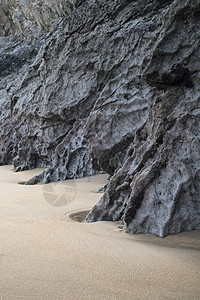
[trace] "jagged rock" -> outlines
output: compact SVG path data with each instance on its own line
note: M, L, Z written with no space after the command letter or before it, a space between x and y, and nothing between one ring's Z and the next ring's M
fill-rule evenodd
M0 27L0 35L7 35L12 34L15 32L22 35L29 37L31 39L38 37L43 33L52 30L61 17L65 16L71 13L75 7L77 1L69 0L43 0L1 0L0 7L0 14L1 18Z
M87 221L108 220L118 220L122 218L124 222L124 228L131 233L153 233L162 237L172 233L176 233L186 230L200 229L200 118L200 99L199 76L200 40L199 36L200 30L199 21L200 1L188 1L182 2L174 1L165 16L162 29L159 36L158 41L152 52L151 58L143 74L143 78L151 85L163 90L163 95L158 97L150 111L146 123L137 130L135 138L129 150L125 161L122 167L112 178L104 195L87 216Z
M5 133L2 138L2 162L8 162L10 158L17 156L17 161L22 163L17 165L17 170L36 167L50 167L45 174L44 182L84 176L94 174L94 166L97 170L102 169L112 174L122 162L127 149L134 135L136 128L145 122L150 107L157 92L146 85L140 75L144 66L143 61L148 61L148 56L156 40L161 24L161 11L157 14L159 7L152 12L153 4L146 5L143 1L131 3L116 0L114 1L87 1L78 7L75 12L60 22L57 26L47 37L37 56L32 64L22 76L18 78L17 87L9 91L7 101L11 107L11 119L7 130L12 130L12 134L8 135L11 140L5 142ZM145 55L142 55L141 48L144 49Z
M4 21L11 25L12 31L1 30L2 37L0 37L0 92L1 98L0 103L2 114L1 112L0 125L1 125L0 164L6 164L11 163L14 157L14 165L15 171L20 171L33 168L38 166L43 167L51 166L52 161L58 162L62 160L61 153L57 155L56 148L59 145L60 150L64 139L70 148L71 154L64 157L61 163L60 170L65 178L70 177L75 177L77 172L79 176L84 176L84 174L93 174L93 170L89 170L90 166L89 159L87 153L83 153L85 147L83 139L81 135L81 126L82 122L75 122L75 118L69 113L66 124L65 116L60 116L59 113L51 113L51 102L48 109L42 107L42 116L37 115L32 108L33 106L37 112L37 105L40 106L41 100L39 95L45 71L44 48L34 65L33 61L37 53L44 41L45 32L59 24L57 18L61 19L62 16L68 14L75 7L80 5L82 1L47 1L43 2L39 1L9 1L3 0L0 5L0 12L4 17ZM47 174L44 181L60 179L62 177L55 178ZM48 99L45 100L45 91L42 99L48 104ZM16 11L20 12L20 20L16 19L18 15ZM34 104L34 97L36 93L36 103ZM62 104L61 102L60 112L62 115ZM62 40L60 44L64 44L66 40ZM67 152L63 145L63 153ZM55 105L54 112L59 108ZM84 160L81 164L81 154ZM58 90L61 84L58 81ZM47 173L52 173L50 168ZM52 93L56 92L52 87ZM51 66L47 72L51 71ZM84 161L88 165L84 166ZM65 171L65 166L67 169L67 174ZM76 160L77 166L74 167Z
M128 1L124 0L38 1L3 0L0 10L3 17L1 25L0 64L1 69L0 78L0 164L8 164L14 160L15 171L38 167L46 167L45 171L31 179L25 184L35 184L40 181L46 182L87 176L101 170L108 172L112 177L104 195L88 215L87 221L124 219L124 229L132 233L152 232L162 236L184 230L200 228L199 181L199 68L199 21L200 1L172 1L148 0ZM6 18L8 27L4 27Z

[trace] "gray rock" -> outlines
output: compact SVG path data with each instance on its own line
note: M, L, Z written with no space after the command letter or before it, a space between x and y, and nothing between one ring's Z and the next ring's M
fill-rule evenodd
M0 25L0 35L8 35L12 34L16 32L31 39L38 37L43 33L52 30L59 21L61 17L65 16L71 13L74 9L77 1L69 0L50 0L46 1L38 0L25 0L21 1L13 0L1 0L0 7L0 14L1 18Z
M61 180L91 175L102 169L112 174L122 163L128 147L134 135L136 128L145 122L150 107L157 92L146 85L140 75L144 66L143 61L148 59L151 49L156 40L161 24L161 14L151 11L153 4L147 7L143 1L131 3L117 1L89 1L79 6L75 12L60 22L53 31L48 34L37 56L33 62L17 79L16 86L9 90L6 102L10 102L11 112L11 119L9 119L8 126L4 125L4 130L12 130L8 140L2 137L2 162L8 163L11 157L17 157L17 171L27 168L42 167L50 167L42 181ZM141 54L140 47L144 47L145 55Z
M103 220L123 220L125 229L131 233L153 233L163 236L185 230L200 229L199 152L199 49L200 35L199 21L200 1L162 1L158 0L144 1L109 0L63 1L9 1L3 0L0 9L2 17L0 25L0 109L0 164L14 163L15 172L44 166L45 171L29 180L26 184L35 184L41 181L46 182L88 176L103 170L112 176L103 196L86 218L88 222Z
M200 57L199 18L200 1L188 1L184 2L174 1L165 16L160 34L157 43L152 52L151 59L143 73L143 78L151 85L163 90L163 95L158 96L149 112L147 121L138 130L123 165L112 178L104 195L87 216L87 221L108 220L116 220L123 219L125 229L131 233L153 233L162 237L173 233L177 233L186 230L200 229L200 138L200 111L199 66L198 61Z

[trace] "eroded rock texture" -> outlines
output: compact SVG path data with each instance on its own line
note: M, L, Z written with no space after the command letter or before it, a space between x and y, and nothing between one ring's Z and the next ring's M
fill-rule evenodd
M41 175L28 183L34 183L39 180L47 181L54 180L60 180L94 174L94 169L102 169L112 174L122 161L137 127L143 124L147 117L148 111L157 92L152 90L140 77L141 70L145 65L143 61L148 59L151 49L155 43L161 24L161 17L162 11L158 3L147 5L142 1L131 3L124 1L88 1L81 5L70 15L59 23L55 29L47 37L34 61L27 69L14 83L16 86L7 93L6 106L10 102L10 117L8 117L8 126L4 125L4 130L2 146L2 162L9 162L10 158L14 157L14 166L16 171L41 166L50 168ZM7 141L7 130L11 131ZM144 48L144 56L141 52L141 47Z
M1 18L0 25L0 34L5 36L16 32L32 40L35 37L39 37L43 33L52 30L60 19L62 17L67 15L73 11L77 2L79 2L75 0L29 0L1 0L0 7L0 14Z
M146 1L105 0L77 1L9 1L3 0L0 9L1 16L0 29L0 108L0 164L14 163L15 172L37 167L46 167L45 171L30 180L27 184L87 176L101 170L107 172L112 176L106 192L87 217L88 221L123 219L125 229L132 233L152 232L162 236L184 230L200 228L199 149L199 39L200 1L162 1L158 0Z
M157 98L149 112L147 121L137 131L122 168L113 176L104 195L87 217L87 221L104 220L118 220L122 218L124 222L124 228L130 233L155 233L162 237L171 233L175 233L187 230L200 229L200 139L200 102L199 73L200 67L198 62L200 54L199 50L200 42L199 34L200 30L199 24L200 18L200 1L188 1L180 3L175 0L165 15L162 28L155 47L152 52L151 59L143 73L143 77L147 83L163 90Z

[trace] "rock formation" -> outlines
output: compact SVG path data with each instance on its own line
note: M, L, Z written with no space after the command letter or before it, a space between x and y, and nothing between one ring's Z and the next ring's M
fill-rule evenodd
M103 170L112 176L105 192L101 199L94 207L87 217L88 222L103 220L123 220L125 229L131 233L153 233L163 236L185 230L200 229L200 190L199 186L200 172L200 145L199 102L200 96L199 79L200 7L200 0L184 1L145 0L129 1L124 0L58 1L9 1L3 0L0 7L1 20L0 25L0 66L1 70L0 83L1 130L0 135L0 164L7 164L13 161L15 170L20 171L36 167L46 167L45 171L30 180L27 184L87 176Z
M1 18L0 35L7 35L12 34L16 32L31 39L41 36L42 33L47 32L53 29L60 18L72 12L75 6L78 1L68 0L43 0L1 0L0 6L1 10L0 14Z
M103 197L95 206L87 217L87 221L106 220L118 220L122 218L126 231L133 233L153 233L162 236L187 230L200 229L200 141L200 118L199 67L198 61L200 54L199 48L200 44L199 34L200 30L199 24L200 16L199 12L200 6L200 1L187 1L183 3L174 1L163 18L163 24L156 45L153 49L150 60L147 64L142 76L148 84L161 90L149 112L147 120L144 125L137 129L136 133L123 165L112 178Z

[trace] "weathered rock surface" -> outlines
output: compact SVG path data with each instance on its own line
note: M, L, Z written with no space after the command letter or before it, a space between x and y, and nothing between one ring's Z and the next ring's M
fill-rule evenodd
M50 167L47 171L28 183L34 183L38 180L49 181L89 175L94 174L94 168L104 170L113 174L115 168L121 163L137 127L143 124L147 117L148 111L156 92L146 85L139 75L144 67L143 60L148 60L148 56L156 40L161 24L161 10L160 15L156 13L159 7L152 12L153 4L146 6L143 1L128 3L121 1L104 2L88 1L69 16L58 24L55 30L48 35L32 65L17 79L16 86L8 92L6 103L10 102L11 116L8 120L8 126L3 126L6 131L2 137L2 162L9 162L10 157L14 157L14 166L16 171L34 167L45 166ZM144 48L145 55L141 55L140 47ZM8 130L12 132L7 140Z
M74 0L30 0L1 0L0 7L0 15L1 19L0 24L0 35L4 35L6 36L17 32L17 33L32 39L35 37L39 37L42 33L52 30L60 19L62 17L67 15L73 11L77 2L79 1Z
M200 67L198 62L200 57L200 28L199 24L200 18L200 1L188 1L184 2L174 1L165 16L162 29L158 38L157 43L152 52L151 59L143 73L143 78L151 85L163 90L163 94L158 96L149 112L147 121L137 131L122 168L113 176L104 195L87 217L87 221L106 220L118 220L122 218L124 222L124 228L130 233L153 233L162 236L187 230L200 229L200 123L200 100L199 75Z
M40 181L46 182L91 175L100 170L108 172L112 177L104 195L88 215L87 221L123 219L125 229L132 233L155 233L161 236L186 230L200 229L199 148L200 127L199 122L199 36L200 32L199 23L200 1L171 1L149 0L128 1L122 0L100 1L9 1L3 0L1 8L0 39L0 127L0 164L7 164L13 161L15 170L20 171L36 167L46 167L45 171L30 180L27 184L34 184Z

